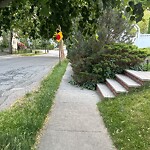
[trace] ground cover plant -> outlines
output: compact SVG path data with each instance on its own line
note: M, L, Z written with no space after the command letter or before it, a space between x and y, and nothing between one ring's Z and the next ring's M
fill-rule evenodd
M145 54L146 52L147 56L143 64L142 63L143 67L143 70L146 71L150 71L150 48L142 48L139 50L144 51Z
M131 93L127 95L122 95L113 99L114 100L109 100L103 101L98 104L98 107L105 123L106 127L107 127L110 134L115 145L118 150L149 150L150 148L150 108L149 110L150 102L150 89L148 88L144 88L132 93Z
M68 62L66 61L65 61L60 64L62 65L57 65L53 70L42 82L40 88L36 91L32 93L28 93L23 99L18 101L13 107L5 111L0 112L0 149L3 150L30 150L34 144L35 142L37 133L41 128L48 112L49 112L50 108L53 103L53 101L56 91L58 88L62 77L65 71Z

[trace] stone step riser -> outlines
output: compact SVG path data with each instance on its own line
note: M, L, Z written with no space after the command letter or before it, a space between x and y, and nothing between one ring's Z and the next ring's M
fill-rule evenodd
M98 84L97 87L97 92L103 100L103 98L114 98L115 96L105 84L100 84L102 85Z
M127 93L127 92L132 90L136 88L138 88L148 82L148 83L150 82L149 73L148 74L148 79L147 77L147 73L145 76L145 73L143 78L143 71L142 73L142 77L140 72L136 72L138 73L136 75L134 70L133 72L130 71L125 71L125 74L121 76L122 75L118 76L120 75L117 76L116 74L116 81L114 80L110 79L106 79L106 85L114 95L115 96L116 96L121 93ZM103 95L104 88L103 90L99 88L102 88L103 86L100 87L97 87L97 91L101 96L103 98L113 98L111 97L105 97L106 93L104 94ZM121 84L121 86L122 88L120 89L116 89L116 86L113 85L115 81L115 84L117 80L118 83L114 85L116 85L120 84L119 87L120 87ZM125 90L128 90L126 91L124 91L124 90L125 87ZM122 89L123 88L123 90Z
M116 81L118 81L125 89L129 91L130 88L120 79L116 77Z
M127 91L120 83L115 80L111 79L106 79L106 83L107 85L114 94L117 95L121 93L126 93Z
M142 85L137 86L133 86L129 87L126 82L121 80L121 79L116 76L116 81L117 81L128 91L129 91L135 88L138 88Z
M102 92L101 89L100 90L98 86L97 85L96 90L97 92L100 97L100 98L104 99L105 97Z
M132 79L133 80L141 85L144 85L144 81L143 81L137 77L132 74L128 73L130 72L125 72L125 75Z
M112 84L109 84L106 80L106 83L107 87L111 90L114 95L117 96L118 94L111 85Z

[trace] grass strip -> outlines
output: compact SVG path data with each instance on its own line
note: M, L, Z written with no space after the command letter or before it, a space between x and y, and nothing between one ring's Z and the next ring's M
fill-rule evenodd
M36 136L38 132L41 128L43 124L47 114L49 111L52 105L55 94L58 88L61 81L63 75L64 75L68 63L67 59L60 64L59 66L59 64L55 66L53 70L42 82L40 87L37 91L30 93L26 94L26 96L21 100L15 103L15 105L11 108L7 110L0 112L0 149L3 150L30 150L34 144L36 139Z
M98 103L98 107L103 117L106 127L107 127L110 134L115 145L118 150L149 150L150 148L150 96L150 89L148 88L143 88L137 92L133 92L127 95L122 95L111 100L101 101L103 102Z

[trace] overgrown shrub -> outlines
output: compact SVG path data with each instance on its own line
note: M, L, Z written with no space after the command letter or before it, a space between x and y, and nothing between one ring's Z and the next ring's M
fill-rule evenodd
M135 46L131 45L134 35L135 34L131 32L133 27L130 21L123 16L123 12L120 12L116 9L111 8L104 11L98 20L96 34L90 37L85 35L83 36L82 30L80 31L75 28L73 34L73 35L70 39L70 44L67 49L68 51L68 57L72 65L73 71L74 73L73 78L76 83L87 88L95 88L98 82L104 82L106 78L114 78L116 73L122 73L126 69L139 69L147 54L143 51L141 51Z
M145 51L149 57L150 55L150 48L140 48L141 51Z
M116 73L122 73L126 69L141 69L141 64L147 56L145 52L138 49L137 47L130 44L116 43L118 44L113 44L105 45L102 50L101 50L96 53L94 53L90 56L89 54L88 56L83 58L83 54L80 58L78 53L74 54L73 57L70 57L70 61L72 62L73 71L74 73L73 78L79 85L87 87L95 87L98 82L104 82L106 78L114 78Z

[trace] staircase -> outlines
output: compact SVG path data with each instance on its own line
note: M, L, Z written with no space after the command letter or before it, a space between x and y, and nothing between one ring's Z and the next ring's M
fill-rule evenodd
M97 84L97 91L103 99L104 98L113 98L119 94L122 93L128 93L130 90L141 87L143 85L148 82L150 82L150 70L149 72L145 71L139 71L129 70L125 70L125 74L116 74L116 76L115 80L113 79L106 79L106 84L102 84L102 83Z

